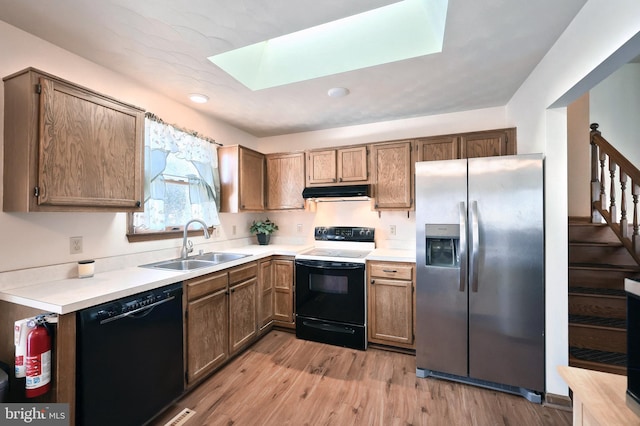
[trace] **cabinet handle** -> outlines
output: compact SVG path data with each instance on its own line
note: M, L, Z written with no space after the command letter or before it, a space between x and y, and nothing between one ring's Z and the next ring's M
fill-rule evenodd
M339 179L339 182L342 182L343 180L343 179L341 176Z
M375 284L375 280L373 279L372 278L370 282L373 286Z
M139 201L136 201L136 207L140 207L141 205L141 201L137 200Z
M388 273L397 273L397 270L391 270L383 269L383 272Z

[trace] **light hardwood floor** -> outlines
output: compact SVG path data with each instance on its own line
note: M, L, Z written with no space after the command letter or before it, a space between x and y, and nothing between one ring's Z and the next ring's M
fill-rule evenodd
M359 351L296 339L294 335L283 331L272 331L258 342L168 409L153 424L163 425L184 408L194 409L197 413L186 422L186 426L213 425L463 425L570 425L572 421L571 412L551 408L531 403L522 397L466 385L431 378L423 379L415 377L415 356L374 349Z

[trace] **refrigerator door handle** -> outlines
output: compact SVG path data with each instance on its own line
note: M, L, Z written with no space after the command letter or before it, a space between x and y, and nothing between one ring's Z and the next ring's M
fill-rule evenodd
M467 276L467 215L465 202L460 202L459 205L460 224L459 253L459 290L461 293L465 291Z
M478 214L477 201L471 201L470 210L471 233L470 250L470 258L469 275L471 290L473 292L478 292L478 263L479 241L479 233Z

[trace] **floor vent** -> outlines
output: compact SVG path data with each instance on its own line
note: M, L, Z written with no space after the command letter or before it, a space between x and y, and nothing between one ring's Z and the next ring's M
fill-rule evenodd
M165 426L181 426L185 424L188 420L190 418L197 413L193 410L186 408L185 408L164 425Z

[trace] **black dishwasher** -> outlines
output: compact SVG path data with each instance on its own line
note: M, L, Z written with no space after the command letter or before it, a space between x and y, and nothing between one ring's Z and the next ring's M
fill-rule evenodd
M94 426L103 425L143 425L183 393L183 332L182 309L182 282L168 286L124 298L80 311L77 317L77 339L76 420L78 425Z

